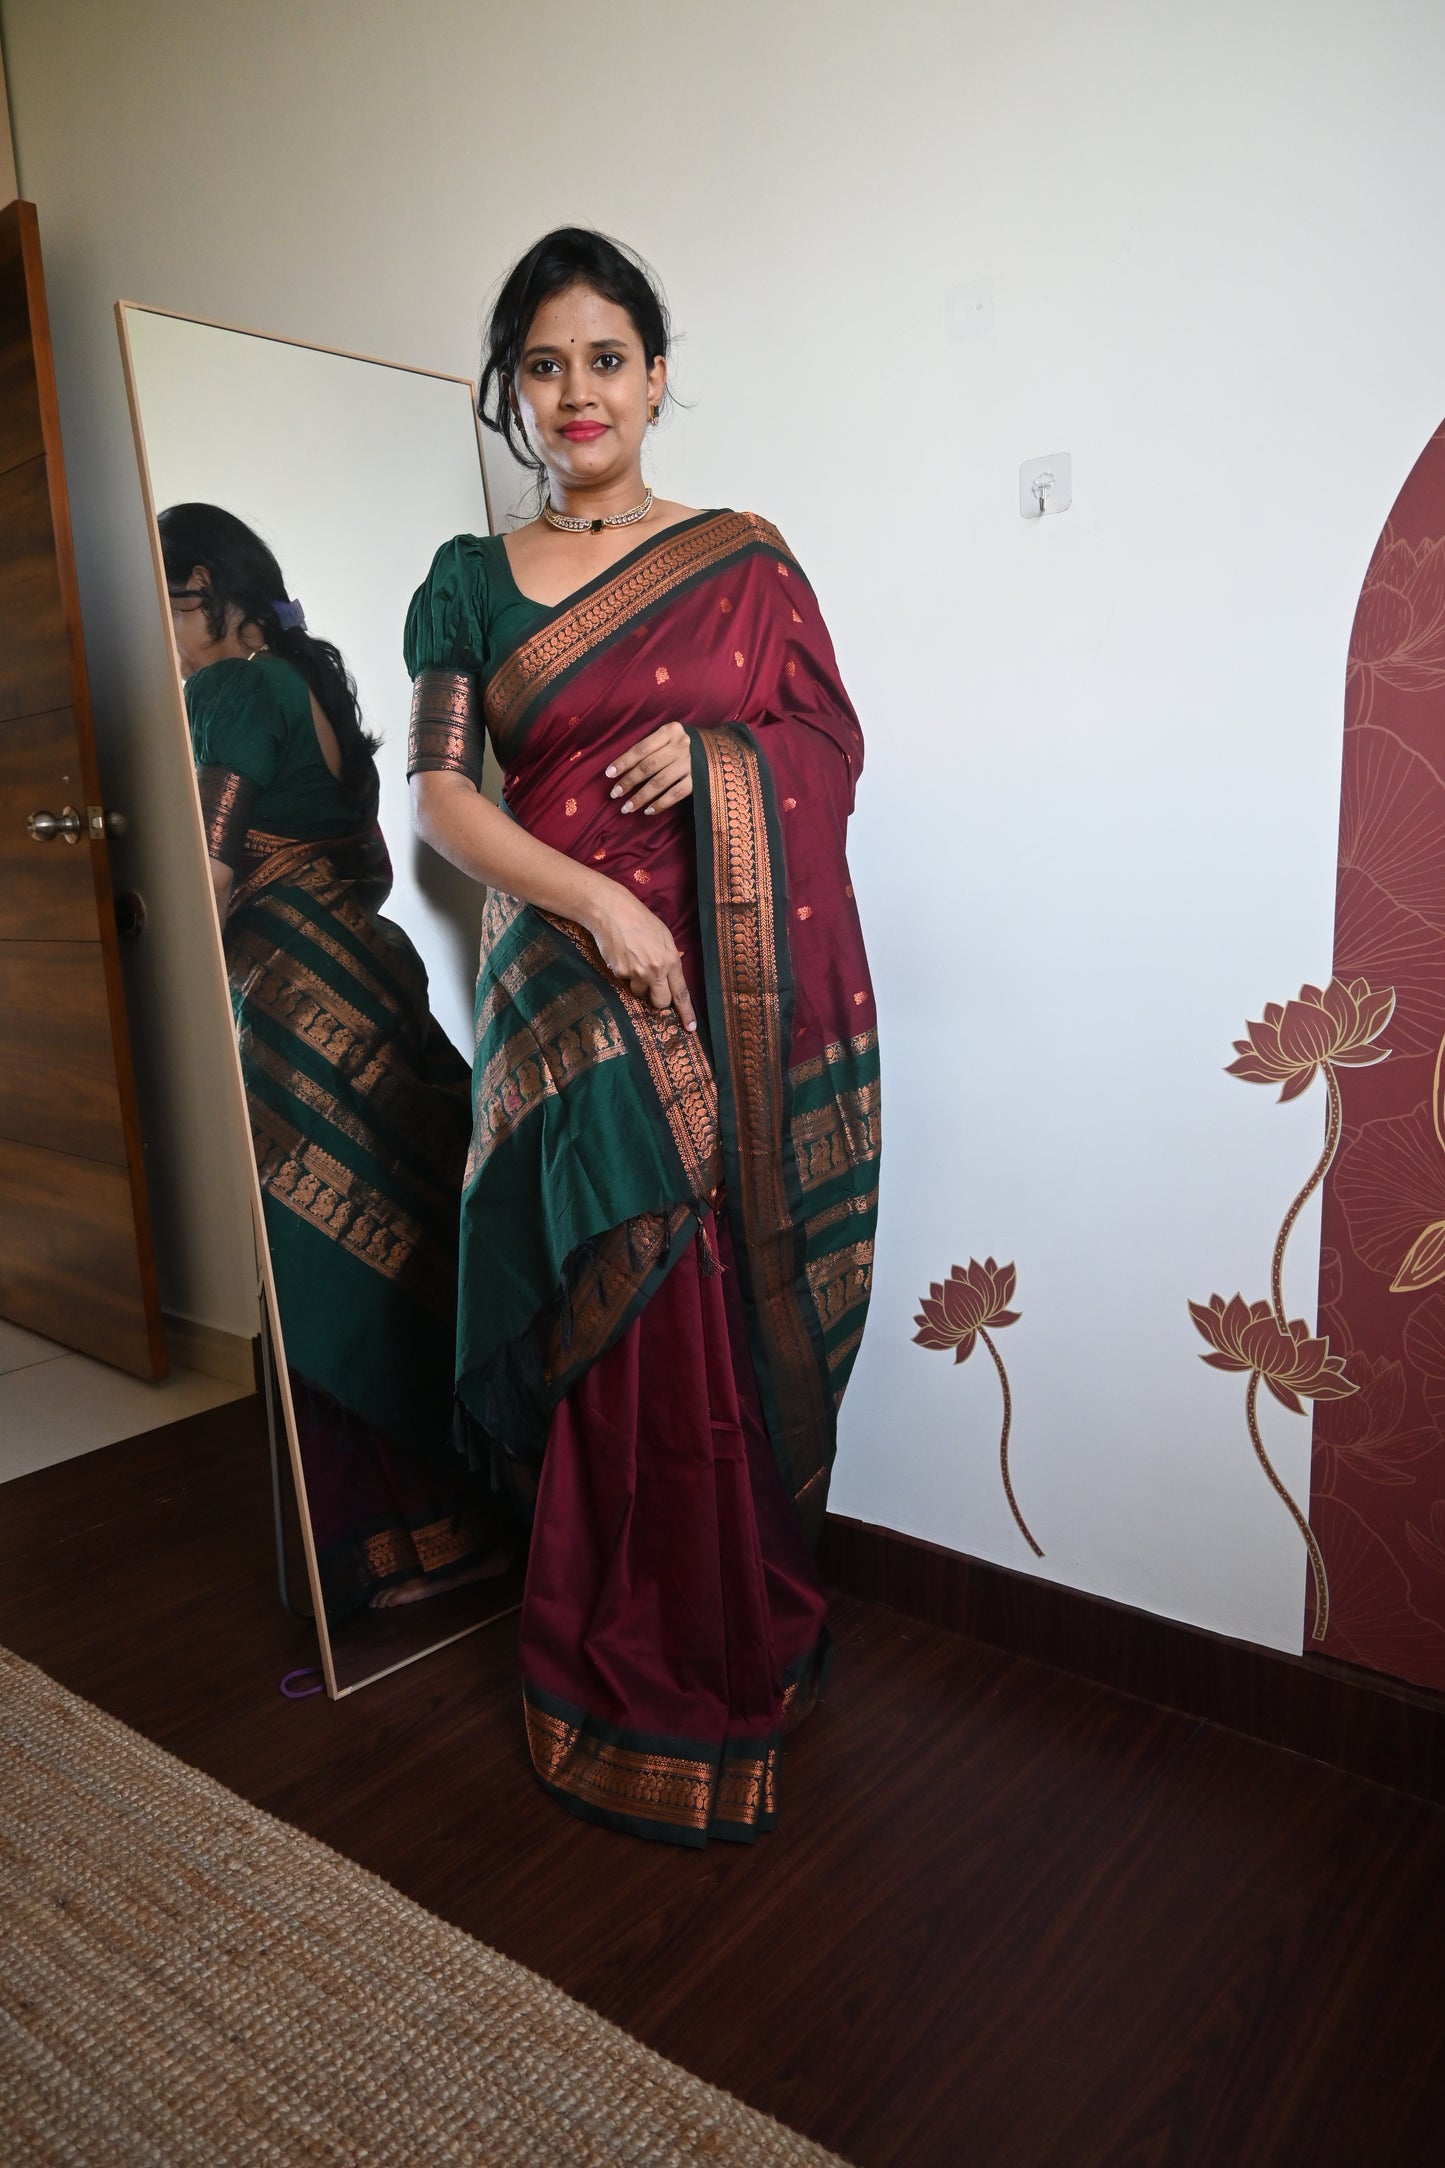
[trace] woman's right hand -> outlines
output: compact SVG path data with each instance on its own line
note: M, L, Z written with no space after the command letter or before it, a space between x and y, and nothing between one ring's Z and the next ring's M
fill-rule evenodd
M697 1030L697 1021L674 938L665 923L617 883L598 875L598 892L583 921L592 934L608 968L640 998L648 999L659 1010L673 1007L688 1032Z

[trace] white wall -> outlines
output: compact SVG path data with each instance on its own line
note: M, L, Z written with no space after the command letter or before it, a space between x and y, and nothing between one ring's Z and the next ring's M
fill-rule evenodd
M22 185L40 204L98 696L117 760L161 673L108 305L129 296L460 373L472 370L482 292L536 233L565 217L621 232L661 267L684 335L677 383L692 407L658 434L657 479L690 501L748 504L776 518L815 579L871 742L854 861L879 987L890 1139L874 1316L845 1414L838 1508L1027 1567L998 1485L996 1381L909 1344L917 1294L970 1251L1017 1259L1022 1322L1004 1336L1016 1401L1014 1479L1052 1575L1123 1600L1286 1647L1299 1646L1305 1559L1249 1453L1236 1386L1202 1367L1184 1298L1263 1289L1273 1232L1322 1132L1317 1097L1283 1108L1221 1073L1246 1016L1329 970L1344 653L1364 562L1401 479L1445 407L1445 289L1435 273L1445 176L1445 16L1414 1L1273 0L800 4L489 8L468 0L256 0L226 15L170 0L2 0ZM1074 455L1075 508L1035 529L1017 516L1018 461L1065 448ZM1273 1408L1266 1418L1285 1478L1305 1492L1308 1425ZM1313 1223L1291 1248L1290 1310L1313 1315ZM993 318L976 337L961 299L987 280Z

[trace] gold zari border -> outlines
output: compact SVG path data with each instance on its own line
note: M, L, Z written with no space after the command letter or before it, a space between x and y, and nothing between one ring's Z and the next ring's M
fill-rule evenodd
M793 561L777 529L754 513L725 512L671 535L666 533L639 559L628 563L615 576L552 619L511 653L487 683L484 703L485 717L499 751L508 746L511 735L531 704L577 662L659 604L678 587L721 564L748 544L760 543Z
M673 1008L661 1010L640 999L609 971L591 934L573 922L546 912L539 914L581 952L606 981L628 1017L642 1051L660 1107L681 1160L693 1199L714 1200L721 1178L721 1163L716 1082L699 1032L687 1032Z
M771 1743L752 1753L723 1751L722 1762L632 1749L587 1735L581 1727L537 1707L529 1696L523 1696L529 1744L535 1768L544 1782L584 1803L609 1812L705 1834L713 1823L722 1822L753 1828L776 1815L778 1749Z
M481 1524L471 1517L446 1517L413 1529L398 1527L384 1530L366 1539L361 1550L366 1572L379 1580L407 1570L431 1573L451 1566L479 1551L482 1539Z
M244 849L251 810L260 794L258 785L246 776L217 766L202 765L196 771L208 857L234 870Z
M482 784L484 755L483 726L478 711L474 678L466 673L427 669L414 679L408 738L407 776L426 771L452 771L464 774L479 790Z
M831 1417L818 1360L795 1293L790 1212L778 1122L784 1103L784 1062L776 968L776 920L761 763L755 747L725 726L699 733L707 762L712 813L713 878L723 1016L713 1023L726 1033L736 1112L742 1234L755 1279L753 1292L785 1435L782 1442L796 1497L819 1474Z
M821 1054L807 1059L793 1067L790 1072L791 1081L797 1086L821 1076L824 1071L850 1058L860 1057L877 1046L878 1035L875 1029L851 1038L845 1042L833 1042L824 1048Z

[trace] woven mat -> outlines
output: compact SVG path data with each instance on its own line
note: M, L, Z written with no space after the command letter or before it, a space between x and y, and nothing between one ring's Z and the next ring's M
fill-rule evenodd
M453 2163L501 2168L682 2168L819 2168L837 2157L685 2073L532 1973L420 1908L367 1872L198 1773L0 1649L0 2155L10 2168L49 2163L214 2168L296 2163L401 2168Z

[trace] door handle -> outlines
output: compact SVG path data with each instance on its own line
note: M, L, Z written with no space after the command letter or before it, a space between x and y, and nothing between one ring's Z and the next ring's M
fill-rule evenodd
M60 815L39 811L27 818L27 829L33 840L41 842L53 841L58 835L74 845L85 832L93 839L104 837L115 839L127 834L127 823L124 815L116 811L106 812L101 807L91 806L86 808L86 821L72 806L65 806Z
M74 846L84 830L81 815L72 806L65 806L59 815L44 811L37 811L28 817L26 825L32 839L41 843L52 841L58 836Z

